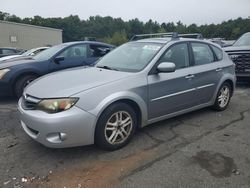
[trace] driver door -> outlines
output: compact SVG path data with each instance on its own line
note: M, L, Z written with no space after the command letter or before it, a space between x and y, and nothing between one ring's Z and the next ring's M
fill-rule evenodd
M152 74L148 76L148 89L149 99L148 104L149 108L149 120L151 120L176 112L189 108L193 105L194 101L195 88L194 87L193 82L192 67L189 67L189 52L187 43L179 43L170 47L160 59L157 64L159 64L162 62L170 62L175 63L176 67L176 71L171 73L160 73Z

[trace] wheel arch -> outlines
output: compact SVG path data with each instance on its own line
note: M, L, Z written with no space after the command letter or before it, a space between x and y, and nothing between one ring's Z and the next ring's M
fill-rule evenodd
M232 91L231 89L231 97L233 95L234 91L235 87L234 89L234 84L232 80L228 79L223 82L224 83L228 83L231 87Z
M11 90L13 95L16 95L15 90L16 85L19 79L20 79L25 76L31 75L34 76L38 77L42 76L36 71L32 70L25 70L21 72L20 72L17 74L16 75L12 80L11 83Z
M42 76L41 75L38 71L30 70L26 70L21 72L20 72L13 78L11 84L12 82L12 88L14 86L18 79L19 79L24 76L29 75L34 75L38 77Z
M93 132L95 132L96 125L102 113L111 105L121 102L125 103L131 106L134 110L137 116L138 120L138 127L142 127L146 125L147 123L147 105L145 101L138 95L136 93L130 92L120 92L111 95L102 100L99 104L91 113L96 115L96 119L95 126Z
M220 87L223 85L221 84L228 83L229 83L231 87L232 91L231 92L231 96L232 96L235 89L236 82L236 78L230 75L229 77L229 75L220 80L219 84L217 85L216 92L215 92L213 97L212 104L215 102L217 96L217 92L218 94Z

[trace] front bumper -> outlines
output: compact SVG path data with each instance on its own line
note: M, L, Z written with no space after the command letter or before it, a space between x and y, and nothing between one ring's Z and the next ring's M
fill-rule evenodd
M21 98L18 103L18 109L20 114L21 122L22 127L27 134L33 139L48 147L55 148L61 148L79 146L85 145L89 145L94 143L94 133L96 118L95 116L75 106L70 109L66 111L54 114L49 114L41 111L35 110L24 110L21 105Z
M249 78L250 80L250 72L243 72L245 73L239 72L241 73L237 72L236 73L236 77L239 78Z

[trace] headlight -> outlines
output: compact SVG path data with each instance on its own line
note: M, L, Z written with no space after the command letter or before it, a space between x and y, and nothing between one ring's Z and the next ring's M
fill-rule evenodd
M11 70L9 69L3 69L1 70L0 71L0 81L4 76L5 74Z
M46 112L51 114L61 112L69 109L75 105L78 100L78 98L63 98L59 99L46 99L39 102L36 109L39 110Z

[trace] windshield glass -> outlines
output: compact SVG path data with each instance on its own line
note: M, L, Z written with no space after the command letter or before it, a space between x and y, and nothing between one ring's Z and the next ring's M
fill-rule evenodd
M32 53L33 53L34 50L32 49L30 50L29 50L23 53L22 55L24 56L28 56Z
M164 44L154 43L134 42L132 43L127 43L115 49L102 58L97 64L96 66L99 67L107 67L110 69L129 72L137 72L141 70L147 66L148 64L161 48Z
M250 33L248 34L246 34L240 37L234 44L234 46L250 46Z
M64 48L65 48L66 45L59 45L52 47L39 53L33 57L35 60L42 61L48 60L52 57L58 52Z

